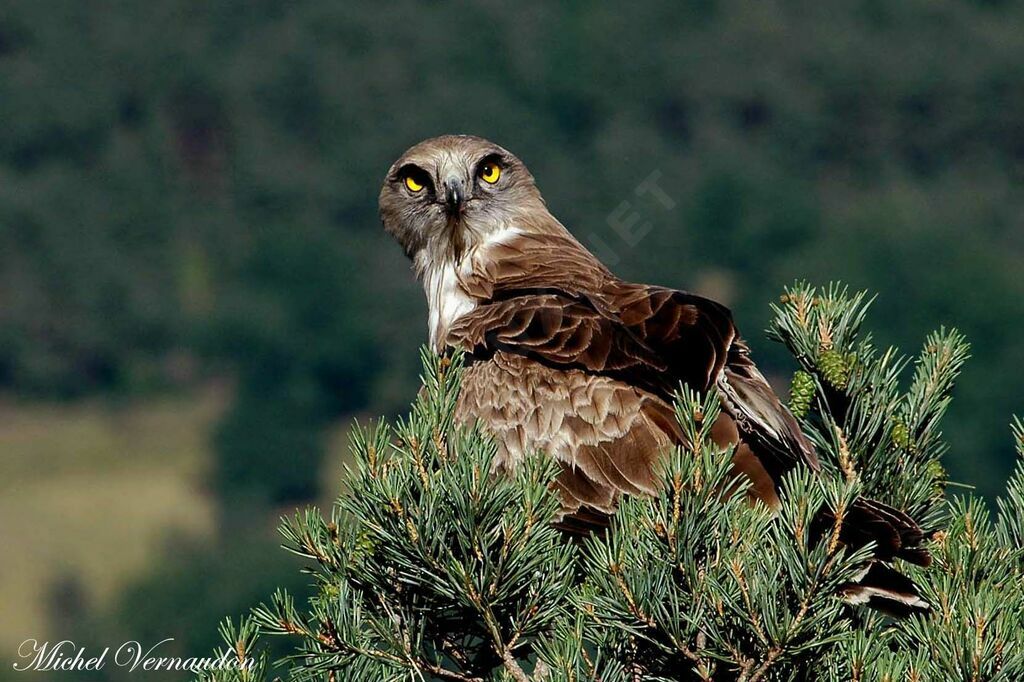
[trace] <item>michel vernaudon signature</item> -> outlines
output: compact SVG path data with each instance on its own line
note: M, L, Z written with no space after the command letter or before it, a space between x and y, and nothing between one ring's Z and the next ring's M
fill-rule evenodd
M167 638L147 648L137 641L127 641L116 647L105 647L96 656L86 652L85 647L79 647L71 639L53 643L27 638L19 647L17 653L21 660L12 664L15 671L91 671L103 669L108 663L131 671L140 670L148 671L169 670L196 672L204 670L245 669L254 666L254 659L247 657L240 659L235 651L226 651L217 657L170 657L157 655L158 647L175 640Z

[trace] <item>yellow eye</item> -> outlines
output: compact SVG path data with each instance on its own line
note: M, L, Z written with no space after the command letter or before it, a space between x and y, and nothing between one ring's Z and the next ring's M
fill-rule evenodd
M484 181L490 184L493 184L497 182L501 175L501 168L496 162L486 162L481 167L479 175Z
M405 178L405 184L408 189L413 192L418 192L423 189L424 185L419 182L411 175L407 175Z

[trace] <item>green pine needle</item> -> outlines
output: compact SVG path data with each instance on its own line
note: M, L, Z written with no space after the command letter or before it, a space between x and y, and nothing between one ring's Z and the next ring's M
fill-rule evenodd
M947 477L940 460L947 447L940 428L969 349L959 332L942 329L929 336L914 363L895 349L877 349L864 329L871 298L836 284L820 289L797 282L777 304L769 335L784 344L800 366L792 380L790 407L817 448L823 471L793 470L782 483L778 510L748 501L748 481L734 476L731 449L715 444L711 431L722 408L714 391L702 395L684 387L676 399L676 416L684 444L665 454L656 496L623 497L607 532L571 541L552 526L560 515L556 463L538 453L509 475L494 474L495 443L478 427L455 421L463 358L423 352L423 388L407 416L394 426L378 423L352 429L353 462L331 514L309 508L282 522L285 548L303 558L316 581L317 593L304 605L280 591L237 627L224 624L225 651L252 655L254 666L247 672L211 671L198 676L205 682L265 681L268 667L257 635L284 635L296 640L295 652L282 663L291 679L346 681L442 680L560 682L658 680L1024 680L1024 423L1013 424L1021 459L995 514L974 497L946 499ZM933 563L928 569L898 562L933 608L931 615L893 620L845 604L839 595L868 568L871 550L844 547L842 519L862 494L905 510L928 532Z

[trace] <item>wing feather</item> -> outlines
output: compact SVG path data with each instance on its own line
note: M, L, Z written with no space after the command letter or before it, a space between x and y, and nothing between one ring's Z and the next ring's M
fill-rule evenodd
M776 480L798 463L820 469L812 446L749 357L748 347L738 338L729 311L724 306L698 296L665 288L616 282L591 295L548 288L509 289L494 288L495 298L458 319L450 333L448 342L470 350L475 359L485 359L498 352L522 355L551 367L581 370L590 374L615 378L650 392L669 403L681 383L703 392L716 385L722 395L724 408L736 422L741 437L764 459L764 466Z
M619 281L567 234L532 237L528 246L515 240L495 246L499 250L462 284L480 304L453 323L447 342L466 349L479 371L468 373L461 399L476 402L470 414L490 415L488 421L504 434L505 458L522 457L528 448L547 443L562 469L556 485L561 489L569 523L583 526L614 512L619 494L653 493L659 453L682 439L669 406L681 383L701 392L717 388L725 412L714 427L739 445L734 455L734 469L750 476L757 497L774 506L778 504L777 488L784 474L798 464L821 469L812 445L751 360L748 347L738 336L728 309L715 302L683 291ZM872 500L858 498L842 525L842 540L853 546L874 542L878 561L899 558L924 565L930 561L920 528L904 513ZM878 568L848 589L849 598L906 609L926 608L909 581L898 582ZM544 402L558 403L559 414L541 410ZM827 511L816 520L819 530L831 523Z

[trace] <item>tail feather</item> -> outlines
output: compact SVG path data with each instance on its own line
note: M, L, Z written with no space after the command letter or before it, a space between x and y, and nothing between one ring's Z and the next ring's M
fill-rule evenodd
M865 498L858 498L847 511L840 530L840 540L847 546L859 548L873 542L874 558L868 567L857 579L843 587L840 592L844 599L851 604L862 604L895 616L904 616L917 612L927 612L931 607L921 596L917 587L910 579L886 563L898 558L920 566L930 566L931 556L922 544L927 536L910 516L882 502ZM816 518L816 527L819 533L828 532L835 520L834 512L825 511Z
M931 562L931 556L922 544L926 536L913 519L903 512L883 503L865 498L858 498L847 511L841 528L840 539L846 545L860 548L871 542L875 544L874 555L878 560L889 561L899 558L921 566L928 566ZM834 514L830 511L824 511L816 518L816 528L819 533L826 533L834 522Z
M913 519L905 513L881 502L865 498L860 498L854 502L854 508L866 515L881 520L895 531L898 537L898 544L892 556L883 558L899 558L915 564L926 567L931 564L931 556L922 545L927 536Z
M896 617L903 617L916 613L927 613L931 607L921 596L916 586L911 580L888 565L874 561L864 573L857 580L842 587L839 592L847 603L864 605Z

